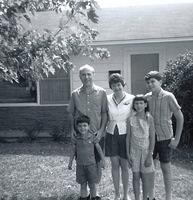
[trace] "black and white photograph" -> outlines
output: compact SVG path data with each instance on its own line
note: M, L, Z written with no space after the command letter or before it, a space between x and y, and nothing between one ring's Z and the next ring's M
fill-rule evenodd
M0 200L193 200L193 0L0 0Z

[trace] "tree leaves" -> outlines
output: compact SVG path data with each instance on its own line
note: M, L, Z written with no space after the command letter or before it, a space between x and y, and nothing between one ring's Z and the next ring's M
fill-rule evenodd
M179 103L182 108L182 111L184 115L184 126L182 138L181 143L184 145L189 145L187 146L193 145L193 122L192 124L193 118L193 106L192 101L193 103L193 95L192 97L193 90L193 86L192 88L193 82L193 52L188 51L185 53L180 55L174 60L172 60L167 63L167 67L165 72L164 73L165 79L164 84L164 88L165 88L173 93L176 97Z
M95 11L92 7L87 13L88 18L94 23L98 23L98 16L97 16Z
M93 59L96 58L105 58L109 57L109 52L105 49L100 49L90 46L90 45L99 33L90 27L91 23L98 23L98 17L96 13L97 3L93 0L57 0L53 1L47 0L19 0L15 1L11 0L2 0L0 3L0 56L0 77L6 80L18 82L19 77L23 77L27 80L37 80L54 73L56 68L64 69L67 73L72 69L74 65L70 60L72 56L85 55ZM38 11L49 11L51 10L62 14L63 18L58 29L54 34L52 30L45 29L43 33L38 32L35 30L25 30L25 26L23 22L31 23L31 17L30 12L33 16Z
M31 21L30 17L26 14L23 15L26 20L30 23L31 23Z

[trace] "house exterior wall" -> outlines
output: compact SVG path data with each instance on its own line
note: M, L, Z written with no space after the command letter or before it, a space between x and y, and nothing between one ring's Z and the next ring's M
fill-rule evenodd
M38 125L39 122L42 126L41 131L39 137L51 137L50 132L54 130L56 126L63 129L65 134L68 134L69 124L67 109L67 105L69 101L70 95L70 77L65 72L57 69L55 75L50 75L49 78L46 78L37 83L37 92L36 101L32 102L28 102L22 103L17 101L17 103L13 101L11 102L6 100L6 92L9 91L9 98L10 96L10 87L5 87L3 91L3 86L1 83L1 95L5 97L4 103L0 103L0 137L11 137L26 136L26 130L32 129ZM18 93L17 88L14 90Z
M183 54L187 50L193 50L193 40L188 42L170 42L138 44L109 45L105 46L106 45L100 46L102 47L108 48L112 56L108 59L91 61L85 57L79 57L73 58L73 62L77 65L71 72L70 79L70 86L68 83L68 88L67 92L71 91L81 85L79 78L79 73L78 71L79 67L87 63L94 66L95 70L95 83L100 86L106 89L107 93L111 93L108 84L108 79L109 71L120 70L126 82L126 86L125 90L130 93L131 91L131 55L140 54L159 54L159 69L162 73L166 67L166 62L172 59L175 59L179 54ZM38 103L22 104L0 104L0 136L6 137L25 136L22 134L17 135L15 131L8 134L10 130L19 130L27 128L32 128L37 121L41 121L43 128L47 133L41 136L49 136L49 132L53 129L54 126L59 126L64 125L65 133L69 134L68 133L69 126L68 115L67 110L68 102L64 103L45 104L41 104L40 98L41 96L40 89L38 89L37 94ZM38 88L40 87L38 82Z
M111 56L109 59L101 60L97 60L91 61L84 57L77 57L73 59L73 60L77 67L72 71L71 78L71 88L72 90L80 86L81 84L79 77L78 71L79 67L85 64L89 64L95 67L95 77L94 79L96 84L106 89L107 93L111 92L108 85L108 72L111 70L121 70L121 74L122 74L126 82L126 91L131 93L131 55L140 54L152 54L156 53L159 54L159 69L162 73L166 66L167 61L174 59L180 54L184 53L188 50L193 50L193 41L184 41L182 42L167 42L140 44L132 44L114 45L100 46L107 48L110 52Z
M24 137L27 136L26 131L27 130L31 130L37 126L39 122L40 124L41 122L42 128L40 132L39 137L51 137L50 132L54 130L55 126L60 127L58 128L63 128L65 134L69 134L69 122L67 113L66 108L67 110L67 106L25 106L21 107L15 106L11 106L13 107L0 107L0 124L1 122L0 131L0 137L16 137L20 136Z
M123 71L124 69L124 59L123 61L124 55L124 49L121 45L117 45L115 46L104 46L110 51L111 55L111 56L109 59L99 60L90 61L88 58L84 57L77 57L73 59L73 61L76 65L76 68L72 71L71 80L71 86L72 90L80 86L81 84L79 77L79 67L81 67L83 65L88 64L92 65L95 69L95 83L100 86L104 88L109 92L110 92L110 90L108 84L108 71L111 70L119 70Z

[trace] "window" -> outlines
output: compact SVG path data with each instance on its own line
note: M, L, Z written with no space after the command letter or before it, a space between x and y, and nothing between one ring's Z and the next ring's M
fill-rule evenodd
M109 76L114 73L118 73L121 74L121 70L110 70L109 72Z
M56 69L56 71L54 75L50 75L49 77L44 79L39 82L40 90L40 104L64 104L69 102L70 96L70 73L66 73L64 70L60 69Z
M0 81L0 103L30 103L51 104L64 104L69 102L70 96L70 73L66 73L65 71L61 69L57 69L55 74L53 75L49 75L49 77L39 81L38 89L37 86L36 82L32 81L28 81L22 78L20 78L19 83L14 82L12 83L7 81L1 80ZM38 100L37 97L37 89L39 94L38 96Z
M2 80L0 80L0 103L28 103L37 102L37 92L36 83L31 81L27 81L21 77L19 80L19 83L15 82L12 83L8 81Z

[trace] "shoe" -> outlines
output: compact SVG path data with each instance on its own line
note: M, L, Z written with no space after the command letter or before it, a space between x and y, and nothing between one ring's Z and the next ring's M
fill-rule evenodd
M84 197L80 197L76 200L90 200L90 194L89 196L82 198Z
M91 200L101 200L101 197L97 196L95 197L91 197Z

